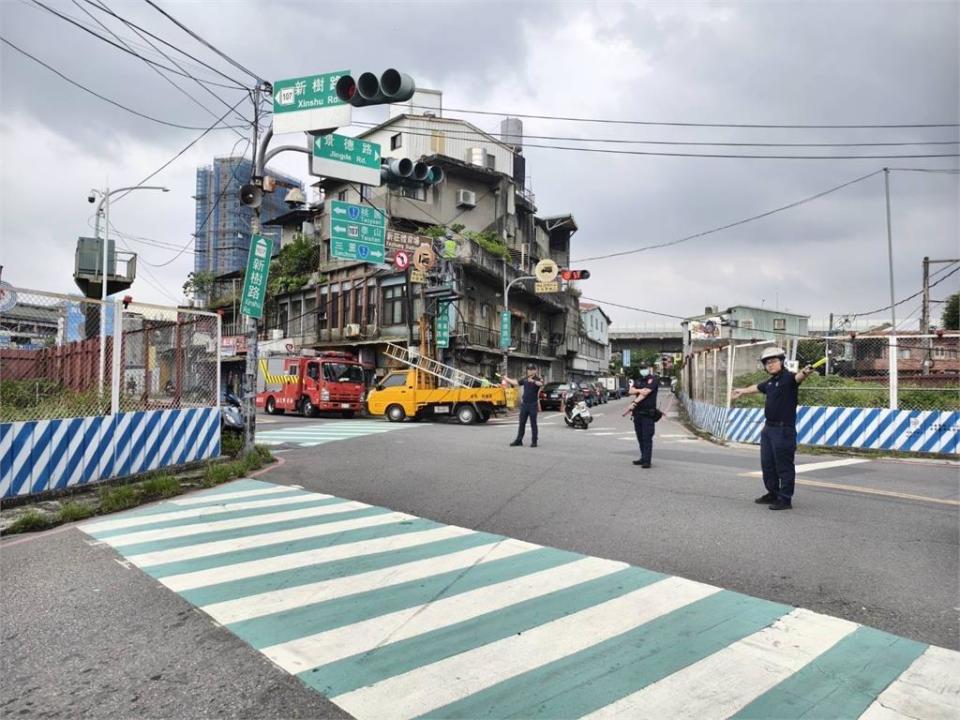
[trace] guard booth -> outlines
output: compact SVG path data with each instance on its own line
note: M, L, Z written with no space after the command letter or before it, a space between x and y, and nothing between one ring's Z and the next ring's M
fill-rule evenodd
M93 299L102 298L103 238L80 237L77 242L74 278L76 284L86 297ZM107 296L127 290L135 280L137 255L131 252L118 252L115 247L115 241L110 240L107 247L108 254L107 271Z

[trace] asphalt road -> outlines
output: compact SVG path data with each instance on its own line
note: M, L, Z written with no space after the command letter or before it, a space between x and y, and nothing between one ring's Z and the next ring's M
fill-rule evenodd
M657 425L653 469L632 466L638 450L621 401L595 408L596 420L588 432L567 429L557 413L541 414L540 448L510 448L516 427L510 418L470 427L446 423L390 424L382 421L261 417L259 439L272 441L283 463L262 477L270 482L295 485L452 524L631 564L843 618L944 647L958 649L958 466L948 463L891 461L832 464L850 458L821 455L798 456L801 472L793 511L774 513L752 502L762 491L757 447L721 447L695 438L669 417ZM125 566L110 547L95 544L73 527L0 542L2 625L0 715L11 717L346 717L344 713L139 570Z

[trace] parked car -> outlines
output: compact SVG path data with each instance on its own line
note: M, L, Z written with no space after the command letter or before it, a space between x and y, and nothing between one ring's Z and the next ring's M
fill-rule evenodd
M564 393L570 392L570 385L566 383L551 382L544 385L540 392L540 400L541 408L545 410L549 409L556 410L560 410L562 406L562 397Z

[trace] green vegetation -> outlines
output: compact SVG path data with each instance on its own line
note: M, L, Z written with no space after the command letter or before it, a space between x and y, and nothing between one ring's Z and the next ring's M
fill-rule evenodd
M480 232L465 230L463 224L455 223L448 227L437 225L428 227L422 230L422 234L433 239L439 239L444 237L449 233L460 236L475 243L488 252L496 256L509 260L510 252L506 245L494 231L484 231Z
M140 484L139 489L142 500L149 500L162 499L180 494L183 491L177 478L171 475L160 475L149 479Z
M43 530L51 526L52 522L48 517L35 510L29 510L12 523L7 530L10 534Z
M83 504L76 502L67 502L61 508L58 517L59 523L65 523L74 522L88 518L96 514L96 507L91 504Z
M86 417L104 415L110 413L110 403L109 392L102 399L96 389L82 392L65 389L57 382L44 378L0 381L0 421L7 422L74 417ZM141 409L137 399L123 394L120 401L121 412Z
M225 431L221 433L221 454L233 457L237 456L242 451L244 442L242 433L233 431Z
M131 485L123 485L114 487L101 487L99 491L100 505L100 512L105 513L115 512L133 507L139 504L140 500L140 495L137 490Z
M960 293L953 293L946 301L942 315L941 322L944 329L953 331L960 330Z
M271 296L288 293L301 288L309 281L312 274L318 270L319 266L320 250L319 245L298 233L294 237L293 241L282 248L277 256L271 263L269 275L267 293Z

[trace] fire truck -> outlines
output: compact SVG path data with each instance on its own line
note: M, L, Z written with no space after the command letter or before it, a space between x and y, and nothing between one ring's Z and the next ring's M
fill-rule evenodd
M362 409L364 397L364 367L348 352L322 352L317 354L283 358L283 374L270 374L266 359L260 359L260 370L266 382L266 389L256 395L256 406L271 414L282 414L287 411L296 412L310 418L321 412L338 412L345 418L351 418Z

